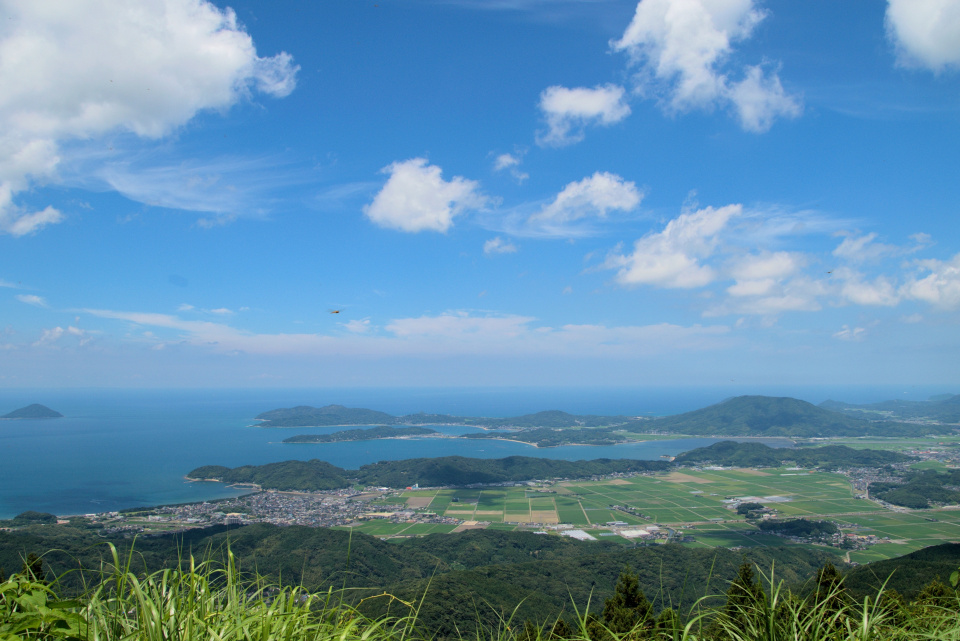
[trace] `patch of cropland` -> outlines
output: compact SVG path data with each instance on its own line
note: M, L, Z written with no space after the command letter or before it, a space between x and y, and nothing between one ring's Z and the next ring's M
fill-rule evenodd
M825 401L820 404L821 408L866 418L907 419L926 419L948 423L960 423L960 395L945 395L941 397L935 397L925 401L893 400L867 404L853 404L831 400Z
M916 459L900 453L880 450L856 449L840 445L806 448L772 448L762 443L748 442L721 441L706 447L699 448L682 453L675 457L674 463L680 465L694 465L709 464L727 467L779 467L785 464L791 463L801 467L831 469L842 467L878 467L911 461Z
M434 435L439 433L435 430L417 426L399 427L380 426L371 428L338 431L332 434L314 434L298 435L284 439L282 443L325 443L370 440L405 437Z
M697 435L814 437L849 436L907 436L924 435L930 433L932 427L905 423L875 422L824 409L799 399L759 396L739 396L708 407L678 415L637 422L625 428L640 431L654 430Z
M670 464L662 461L619 459L598 459L587 461L568 461L517 456L498 459L479 459L455 456L446 457L410 459L398 461L386 461L362 466L359 470L346 470L320 460L279 462L258 466L244 466L232 469L222 466L204 466L193 470L186 476L196 480L217 480L227 483L253 483L269 489L310 491L342 488L354 484L400 488L416 485L427 486L456 486L525 481L534 479L583 478L619 473L626 474L669 469Z
M31 404L0 416L0 419L28 419L51 418L60 418L64 415L41 404Z

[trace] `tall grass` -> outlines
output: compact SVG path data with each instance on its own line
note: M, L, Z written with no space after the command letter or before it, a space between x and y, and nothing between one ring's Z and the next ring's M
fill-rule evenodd
M300 588L269 583L259 576L242 574L229 550L222 562L186 560L176 568L139 575L130 571L131 558L120 559L115 548L110 547L110 558L90 580L85 595L72 601L60 598L57 587L25 572L0 583L0 641L60 641L432 641L434 634L417 626L418 603L400 602L406 615L369 619L348 603L342 590L312 594ZM960 603L956 596L907 606L881 589L859 603L845 598L839 583L801 599L771 575L762 577L762 589L728 607L714 605L723 595L704 596L683 616L647 619L628 632L612 632L594 612L576 610L572 621L558 626L557 621L541 625L515 620L516 609L496 626L477 626L474 641L634 641L649 639L670 641L960 641ZM374 598L395 598L385 594Z

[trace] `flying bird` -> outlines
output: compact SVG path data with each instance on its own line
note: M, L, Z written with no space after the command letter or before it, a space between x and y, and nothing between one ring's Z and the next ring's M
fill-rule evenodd
M340 310L330 310L329 313L334 314L338 314L342 311Z

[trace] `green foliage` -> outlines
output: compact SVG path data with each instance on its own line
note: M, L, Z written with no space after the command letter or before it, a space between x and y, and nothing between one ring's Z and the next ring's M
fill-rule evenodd
M875 467L915 460L913 457L890 451L850 448L846 446L838 445L799 449L789 448L772 448L764 444L752 442L740 443L732 441L722 441L706 447L699 448L682 453L673 459L675 464L682 465L703 464L707 463L731 467L779 467L789 462L804 467L812 468L816 467L834 469L840 467Z
M822 408L858 416L888 416L899 419L909 419L924 418L937 420L946 423L960 423L960 395L944 394L925 401L894 400L868 404L851 404L829 400L819 404Z
M782 536L789 536L812 539L827 538L839 532L838 527L834 523L827 521L813 521L801 518L788 520L770 520L758 522L757 526L762 532L775 533Z
M904 483L871 483L869 489L871 496L894 504L917 509L929 508L931 503L946 504L953 504L960 503L960 492L956 489L960 484L960 470L955 470L944 473L939 473L933 469L907 473L904 477Z
M763 504L750 502L738 504L737 511L737 515L746 515L754 511L763 510L765 506Z
M258 466L244 466L232 469L221 466L203 466L188 473L188 479L215 479L228 483L254 483L268 489L293 490L323 490L347 487L353 484L401 488L419 484L423 486L456 486L525 481L533 479L582 478L620 473L625 474L667 469L671 465L664 461L648 461L628 459L598 459L587 461L568 461L516 456L499 459L479 459L455 456L387 461L365 465L355 471L345 470L320 460L279 462Z

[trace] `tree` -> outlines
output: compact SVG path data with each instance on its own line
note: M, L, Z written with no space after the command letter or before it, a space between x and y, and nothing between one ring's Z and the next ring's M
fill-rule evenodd
M38 582L45 583L45 573L42 562L42 558L31 552L23 563L22 569L20 574L27 578Z
M745 560L739 567L737 575L733 580L727 592L727 600L722 613L732 625L740 629L744 628L748 618L754 617L766 601L766 596L759 581L756 577L753 568L753 564Z
M625 569L620 575L613 596L605 602L602 615L604 622L609 630L616 634L622 635L635 630L647 630L653 626L652 606L639 586L639 579L637 575Z

